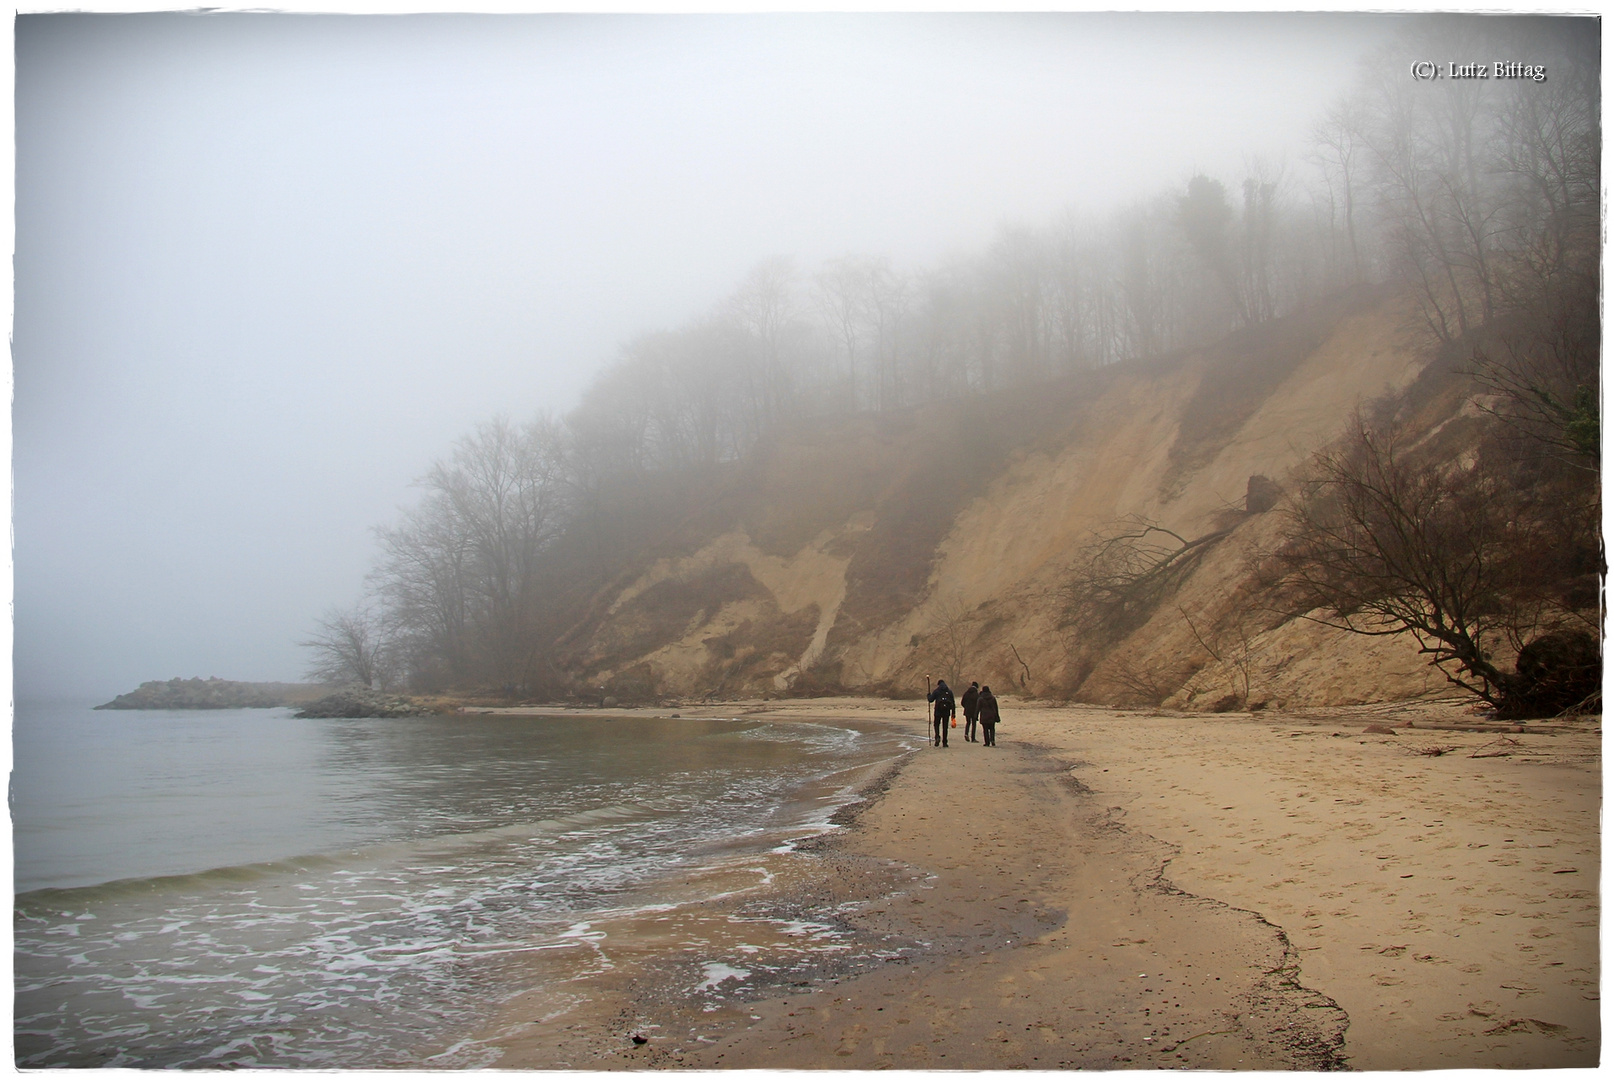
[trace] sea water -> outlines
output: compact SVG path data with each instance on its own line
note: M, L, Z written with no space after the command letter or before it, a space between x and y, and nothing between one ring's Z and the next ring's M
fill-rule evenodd
M86 703L18 703L11 794L15 859L15 1049L17 1066L336 1068L477 1065L443 1052L521 985L523 955L581 931L600 913L656 903L658 881L738 851L767 849L822 829L873 765L902 753L904 742L877 729L736 720L484 716L396 719L296 719L289 710L96 712Z

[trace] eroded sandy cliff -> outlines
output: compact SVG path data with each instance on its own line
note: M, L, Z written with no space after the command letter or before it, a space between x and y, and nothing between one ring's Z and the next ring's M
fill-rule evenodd
M1365 290L1186 355L1107 369L1019 395L993 395L899 416L858 417L792 434L711 507L691 507L680 550L650 554L599 598L590 621L572 633L564 666L591 686L604 686L624 697L911 691L936 674L979 680L1013 694L1210 708L1241 704L1291 707L1405 698L1440 686L1408 638L1358 638L1264 608L1251 556L1275 540L1281 515L1246 506L1252 476L1287 486L1295 469L1337 436L1358 403L1407 390L1432 362L1403 303L1393 295ZM1178 588L1140 627L1116 641L1087 641L1071 629L1066 587L1084 549L1125 522L1156 524L1187 540L1219 533Z

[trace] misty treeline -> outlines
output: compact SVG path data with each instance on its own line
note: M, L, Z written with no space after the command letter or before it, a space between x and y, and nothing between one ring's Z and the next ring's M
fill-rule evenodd
M1563 19L1484 20L1435 17L1412 24L1404 37L1363 62L1361 83L1327 108L1313 126L1304 158L1282 163L1251 157L1237 177L1194 175L1181 185L1103 216L1068 210L1040 226L1004 224L984 251L934 267L904 272L882 256L850 254L806 270L781 257L757 265L729 297L689 325L634 339L598 379L568 423L613 452L625 467L649 470L740 459L779 423L851 410L887 411L1027 383L1205 344L1233 330L1273 320L1360 281L1407 281L1417 290L1428 329L1446 343L1541 300L1540 287L1595 264L1599 194L1598 52L1595 36ZM1526 56L1550 72L1546 80L1414 81L1406 56Z
M321 679L434 687L562 688L568 679L551 661L567 619L637 540L649 535L700 477L741 466L784 429L856 411L890 412L1190 348L1295 311L1361 282L1398 282L1416 292L1426 331L1496 389L1495 407L1513 427L1549 441L1596 442L1600 128L1597 35L1571 20L1432 17L1408 21L1403 37L1363 62L1359 82L1317 117L1305 155L1287 162L1250 159L1236 177L1197 176L1104 216L1068 211L1041 225L1003 225L986 250L933 267L908 271L877 255L849 255L806 269L783 257L759 263L724 300L690 323L630 340L566 416L485 423L421 479L421 502L380 535L381 555L362 604L327 614L310 642ZM1413 80L1409 60L1518 59L1546 68L1546 80Z

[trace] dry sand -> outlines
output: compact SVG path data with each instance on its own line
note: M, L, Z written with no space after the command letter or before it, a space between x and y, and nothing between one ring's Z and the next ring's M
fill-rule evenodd
M688 884L690 903L580 929L576 948L547 950L532 978L546 987L513 999L485 1034L505 1068L1044 1068L1393 1069L1596 1066L1599 1057L1598 952L1600 725L1592 721L1533 724L1517 734L1444 704L1323 710L1301 715L1178 715L1090 708L1030 708L1008 703L997 749L964 742L959 727L948 750L926 746L874 783L841 829L791 852L737 859ZM919 731L918 708L837 698L682 711L686 714L883 719Z

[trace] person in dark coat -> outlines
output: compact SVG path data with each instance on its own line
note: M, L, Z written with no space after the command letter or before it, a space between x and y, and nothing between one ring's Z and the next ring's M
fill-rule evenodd
M982 686L979 693L977 704L984 746L996 746L995 729L1000 717L997 700L988 687Z
M960 699L960 703L966 720L966 741L976 741L976 727L978 720L978 709L979 683L972 681L969 687L965 690Z
M948 745L948 725L956 710L954 698L951 690L943 679L938 679L935 689L927 694L927 702L934 702L934 734L933 745L944 747Z

